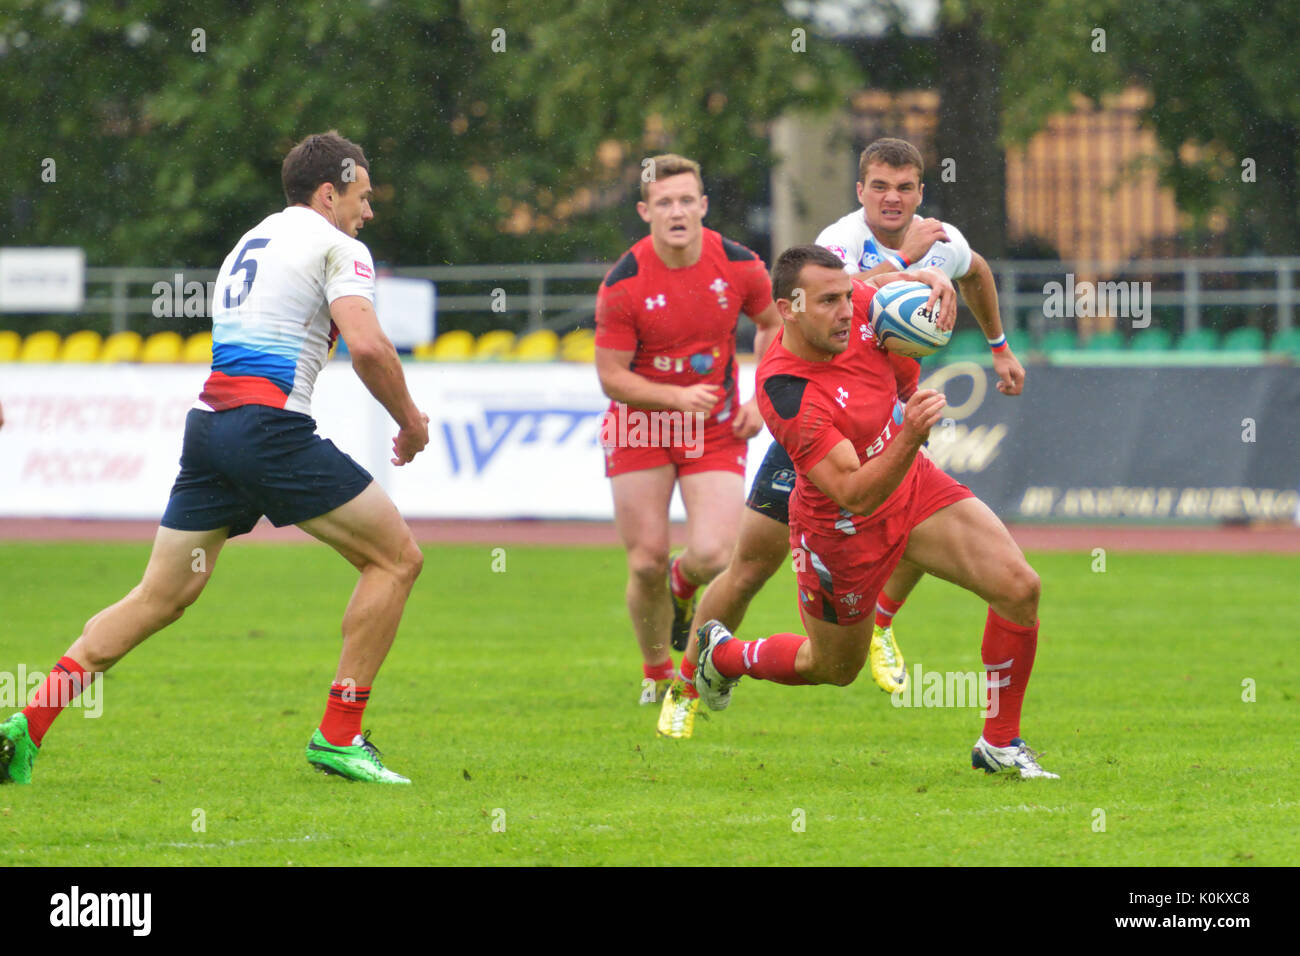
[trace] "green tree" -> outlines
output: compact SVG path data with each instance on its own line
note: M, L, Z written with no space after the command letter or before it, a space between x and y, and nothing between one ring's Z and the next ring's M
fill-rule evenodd
M972 10L980 13L986 34L1001 50L1003 126L1008 142L1022 142L1042 127L1049 113L1068 108L1072 91L1096 101L1135 82L1150 91L1153 100L1144 117L1160 144L1159 166L1163 180L1174 188L1178 203L1202 224L1216 208L1228 213L1232 251L1294 254L1300 246L1300 93L1291 44L1300 31L1300 6L1287 0L1145 0L1139 4L1117 0L1040 0L1033 4L1013 4L1000 0L945 0L945 11L959 19Z
M497 0L323 0L310 4L265 4L246 0L184 4L158 0L113 4L25 0L0 13L0 137L13 148L12 188L0 211L4 243L84 246L91 264L215 266L240 232L283 204L278 169L285 150L304 134L333 127L366 146L376 188L376 218L362 235L382 262L413 264L609 258L625 247L628 231L643 229L630 205L643 157L668 148L701 160L713 200L710 225L742 234L747 212L771 170L764 124L787 108L830 105L850 71L831 42L808 36L805 52L794 52L791 32L802 25L772 5L723 0L704 6L673 0L648 5L638 0L541 0L528 6Z

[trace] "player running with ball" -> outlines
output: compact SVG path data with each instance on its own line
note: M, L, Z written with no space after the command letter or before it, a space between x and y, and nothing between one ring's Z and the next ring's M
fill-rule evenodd
M973 592L989 603L981 651L990 686L998 689L997 703L971 753L974 768L1029 777L1056 777L1041 768L1020 735L1020 713L1037 646L1039 579L1002 523L987 506L918 451L945 407L942 394L928 388L917 391L898 415L895 377L887 355L875 342L869 318L871 297L890 274L862 282L846 275L839 257L820 246L799 246L782 253L773 271L773 291L784 327L758 367L756 387L765 422L793 460L797 476L790 502L790 545L795 554L800 612L809 635L779 634L753 641L741 641L715 620L701 627L696 688L711 710L725 709L734 686L743 675L789 685L852 683L866 661L872 624L866 613L900 559ZM951 324L956 300L950 287L942 299L940 324Z
M953 225L915 214L923 199L924 160L916 147L901 139L884 138L871 143L859 157L858 207L821 231L816 240L844 261L845 271L865 279L920 266L938 269L956 284L990 345L999 391L1008 396L1020 395L1026 375L1003 335L995 284L988 264ZM700 599L691 631L710 618L720 620L733 630L738 629L752 599L783 564L788 553L788 502L796 472L780 441L772 443L752 483L736 549L727 568L711 582ZM908 680L905 664L891 622L923 574L904 559L878 594L869 656L872 678L886 692L905 692ZM673 685L661 713L659 730L664 736L691 737L698 700L692 699L689 681ZM682 668L691 676L698 654L693 634ZM900 397L908 397L900 382Z

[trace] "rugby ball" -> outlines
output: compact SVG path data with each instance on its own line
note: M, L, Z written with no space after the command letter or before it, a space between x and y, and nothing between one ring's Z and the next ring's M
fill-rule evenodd
M947 345L951 337L951 330L940 330L936 324L937 302L933 315L924 309L932 291L931 287L923 283L909 280L898 280L886 284L875 292L870 305L871 323L875 337L888 350L907 357L920 358L931 354Z

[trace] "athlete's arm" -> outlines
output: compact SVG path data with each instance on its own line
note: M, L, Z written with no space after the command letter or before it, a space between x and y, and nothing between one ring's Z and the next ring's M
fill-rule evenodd
M348 347L354 370L370 392L390 414L399 427L399 433L394 439L392 464L401 465L412 460L428 443L428 417L417 408L407 388L398 354L381 327L371 302L363 296L352 295L339 297L329 304L331 316Z
M971 249L971 267L967 274L956 281L962 296L987 339L996 340L1004 334L999 312L997 292L992 272L985 259ZM999 378L997 389L1004 394L1017 395L1021 393L1025 378L1025 371L1009 347L993 353L993 367Z
M752 319L757 328L754 343L754 356L761 360L781 327L781 317L774 302ZM756 395L751 400L740 406L733 422L733 433L739 438L747 440L757 434L764 425Z
M881 453L861 464L850 440L845 439L831 449L829 454L809 470L807 478L838 506L854 514L868 515L885 502L901 483L933 426L940 420L945 403L943 394L928 388L916 392L905 406L902 430Z
M594 348L596 368L603 392L614 401L644 409L668 409L686 412L710 412L722 396L723 388L717 385L700 384L683 386L654 382L630 369L636 352L598 347Z

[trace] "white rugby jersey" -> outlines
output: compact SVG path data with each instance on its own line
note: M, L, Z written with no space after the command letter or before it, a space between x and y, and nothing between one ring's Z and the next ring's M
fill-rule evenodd
M374 302L374 268L367 246L334 227L320 214L304 206L292 206L269 216L242 236L223 263L214 287L212 370L195 407L215 411L251 404L267 405L310 415L312 387L338 332L330 317L329 303L343 296L360 295Z
M935 242L923 257L906 267L896 250L886 248L873 234L866 222L864 209L860 206L822 230L814 243L830 250L846 263L846 272L851 274L867 270L886 262L905 272L905 268L937 267L953 280L964 277L970 270L972 259L970 247L962 234L950 223L942 223L949 240ZM914 222L922 217L914 215Z

